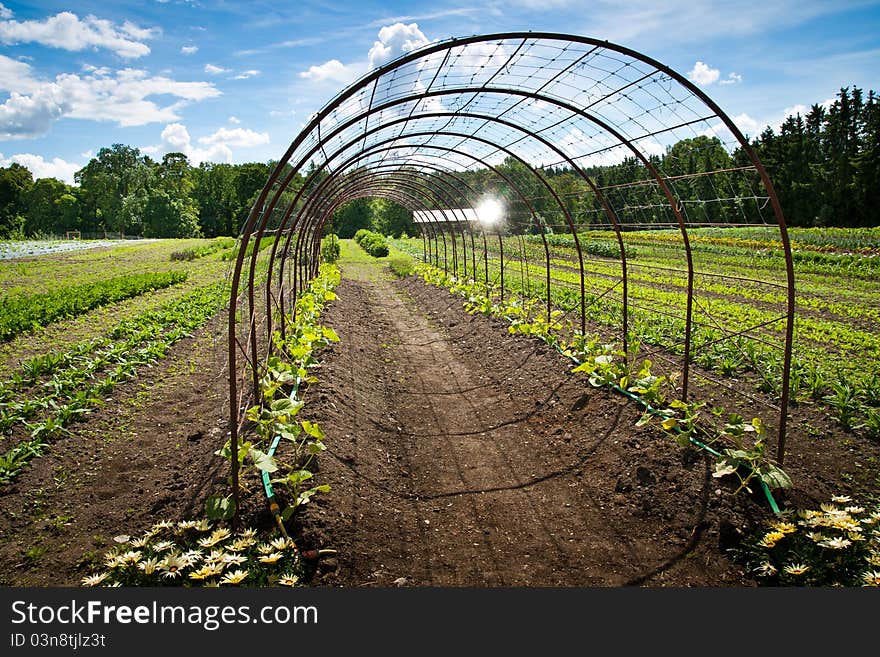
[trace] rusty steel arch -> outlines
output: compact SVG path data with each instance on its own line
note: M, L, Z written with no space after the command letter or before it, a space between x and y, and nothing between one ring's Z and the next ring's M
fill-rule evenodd
M229 387L231 451L235 455L247 407L259 402L259 377L269 355L276 314L283 333L287 307L318 268L323 229L338 207L356 198L387 197L408 209L444 219L421 222L422 258L477 278L477 232L481 235L487 285L489 276L487 232L463 218L461 208L476 206L487 185L510 196L511 208L503 230L497 230L501 295L504 291L505 254L520 264L521 277L528 275L527 234L541 236L547 312L551 312L551 235L569 234L576 253L576 284L559 276L557 285L571 285L580 297L575 329L586 334L588 297L594 309L604 299L613 310L612 328L625 347L650 316L671 333L664 347L650 347L681 376L680 398L687 400L694 364L695 340L699 330L720 331L722 341L747 335L779 351L781 360L779 401L767 404L777 412L776 461L784 462L794 319L794 270L784 214L767 173L745 136L715 102L685 77L648 56L610 42L583 36L538 32L510 32L438 41L388 62L347 87L310 119L275 165L241 229L238 257L232 270L229 318ZM698 227L763 225L778 239L785 266L760 278L714 271L710 260L701 261L692 241ZM723 314L712 310L712 287L735 280L784 296L785 313L736 332L725 328ZM676 255L675 266L628 258L627 234L640 235L649 228ZM617 274L608 268L608 257L590 255L581 240L590 230L609 230L617 246ZM257 275L261 240L273 236L264 283ZM569 174L582 185L575 195L556 188L554 179ZM623 182L598 180L603 167L621 174ZM238 492L238 461L232 458L233 492ZM723 160L695 170L692 159ZM483 190L471 183L484 175ZM701 380L714 381L708 372L700 371ZM264 304L256 300L261 284ZM594 288L587 294L586 276Z

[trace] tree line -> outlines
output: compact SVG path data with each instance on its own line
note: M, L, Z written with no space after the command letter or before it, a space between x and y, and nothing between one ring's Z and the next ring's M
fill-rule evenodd
M0 170L0 238L62 235L70 231L79 231L84 235L94 236L108 233L148 237L195 237L236 236L273 167L273 163L222 164L204 163L194 168L183 153L168 153L158 162L130 146L116 144L102 149L87 165L74 174L75 186L53 178L34 179L28 169L16 163Z
M51 177L34 180L30 170L16 163L0 169L0 238L60 235L73 230L89 236L107 233L153 237L236 236L273 168L275 163L220 164L204 163L194 168L183 153L166 153L159 162L129 146L116 144L102 150L75 174L73 187ZM777 132L769 127L750 143L768 171L790 226L872 226L880 224L880 103L875 92L843 87L828 107L815 103L805 115L789 116ZM486 169L432 176L425 193L436 207L467 206L476 195L490 193L504 198L510 215L537 229L534 218L546 227L565 227L568 217L580 227L606 223L604 206L580 173L584 173L624 220L637 224L671 222L669 204L638 158L629 157L617 164L586 167L576 172L571 166L543 167L539 179L526 164L509 156L494 172ZM742 147L730 152L717 137L703 135L677 142L662 155L652 155L648 161L666 176L690 221L713 223L740 216L745 224L768 216L760 183ZM387 235L416 234L411 213L394 201L376 198L354 200L335 211L330 229L345 238L363 227ZM302 185L305 177L297 175L285 194L287 200Z

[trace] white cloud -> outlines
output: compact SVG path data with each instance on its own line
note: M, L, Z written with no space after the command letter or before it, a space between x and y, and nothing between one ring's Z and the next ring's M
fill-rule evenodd
M259 133L249 129L241 128L227 129L229 128L221 128L208 137L202 137L198 139L199 143L207 145L225 144L229 146L243 146L245 147L269 143L269 134L266 132Z
M227 119L229 123L235 124L239 124L242 122L238 118L234 116L231 116Z
M232 152L226 144L218 143L206 149L197 148L192 145L191 138L186 127L180 123L171 123L164 128L161 134L161 144L157 146L149 146L141 148L142 152L154 153L160 156L172 152L182 152L187 156L193 166L197 166L203 162L226 163L232 163Z
M720 71L717 69L713 69L701 61L697 61L692 70L688 72L688 78L695 83L699 85L709 85L717 81L720 76Z
M170 122L178 119L178 110L186 104L218 96L222 93L212 84L207 82L181 82L162 76L150 76L144 70L125 68L112 73L108 69L90 67L88 75L60 74L53 81L36 79L29 64L0 55L0 92L9 92L10 96L0 108L0 130L6 138L35 137L46 133L53 122L62 117L114 121L123 126L143 125L153 122ZM149 98L155 96L173 96L175 101L161 106Z
M25 96L13 91L10 96L0 107L0 138L5 139L36 138L47 133L54 122L61 117L65 109L53 96L51 92L40 92L29 96Z
M783 118L776 122L777 126L781 125L787 117L799 114L804 117L811 111L811 107L803 104L797 104L793 106L783 109ZM817 104L827 110L829 110L836 100L834 97Z
M74 185L74 173L81 169L83 165L69 162L57 157L48 162L41 156L28 153L21 153L5 158L0 153L0 166L7 167L13 163L18 163L31 171L35 180L41 178L56 178L70 185Z
M731 118L733 122L748 139L752 139L760 134L766 125L748 115L747 113L742 113Z
M311 66L308 70L299 73L300 77L318 82L329 80L344 84L348 84L358 77L358 67L355 65L346 65L335 59L331 59L323 64L316 66Z
M742 82L742 76L734 72L731 72L726 79L720 81L719 84L724 85L738 84Z
M150 49L143 41L155 37L160 31L156 28L142 28L128 21L119 26L115 25L110 21L90 15L82 19L72 12L62 12L42 20L28 20L19 22L11 19L11 12L3 6L4 12L0 12L0 42L5 44L36 43L47 46L72 51L79 51L89 48L105 48L124 58L137 58L150 54Z
M232 78L234 80L240 80L249 78L260 74L260 70L247 70L237 75Z
M13 12L6 7L0 2L0 19L5 20L12 18Z
M213 75L217 75L228 71L228 69L222 68L209 63L204 66L204 72Z
M197 53L199 49L197 46L184 46L180 49L181 54L187 55L191 55Z
M392 25L383 26L378 33L379 40L375 42L368 54L368 67L373 69L386 63L403 54L419 48L430 43L429 39L423 34L416 23L404 24L399 22Z
M385 25L379 30L378 39L371 48L368 53L366 62L361 61L345 64L334 58L320 65L312 65L308 70L299 73L300 77L318 82L331 81L348 85L361 75L398 57L403 54L429 44L430 40L423 34L416 23L404 24L399 22L391 25Z

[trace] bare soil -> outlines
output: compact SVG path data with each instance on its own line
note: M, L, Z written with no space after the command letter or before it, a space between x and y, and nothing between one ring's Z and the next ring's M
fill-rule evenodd
M398 279L376 264L350 263L322 321L336 330L342 341L323 352L316 383L306 393L305 418L318 420L328 436L315 481L330 484L331 492L318 495L287 524L302 548L334 548L338 555L320 561L309 584L330 587L443 586L749 587L757 584L726 551L772 515L765 497L733 492L733 483L711 477L711 460L702 452L678 447L654 428L633 426L641 413L637 404L570 373L571 363L540 341L510 335L504 322L464 313L460 300L415 278ZM169 357L124 386L0 492L0 585L74 586L96 566L116 533L136 534L158 520L199 517L206 495L225 489L226 465L212 453L225 442L228 413L224 316L219 316L194 337L176 344ZM838 429L818 406L793 408L786 466L796 488L776 497L782 506L817 505L835 493L877 499L879 445ZM244 508L246 523L271 530L272 523L259 487L252 486Z

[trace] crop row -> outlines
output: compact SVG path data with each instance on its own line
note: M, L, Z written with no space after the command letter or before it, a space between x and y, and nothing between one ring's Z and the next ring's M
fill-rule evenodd
M10 438L17 441L0 456L0 484L13 479L27 462L40 455L53 440L66 431L68 424L97 406L114 386L134 376L138 368L161 359L172 345L202 325L217 313L226 297L226 284L217 283L199 288L152 311L145 312L119 323L103 337L77 345L62 353L48 354L27 361L7 380L0 382L0 430L5 442Z
M313 486L308 482L313 478L312 465L316 456L326 449L323 440L325 436L317 422L297 418L304 405L304 387L318 380L308 371L317 364L316 351L339 340L335 331L318 323L325 305L336 298L334 291L340 280L339 269L333 264L325 263L320 265L318 274L297 298L283 337L279 331L274 332L272 340L274 349L260 372L260 402L249 408L246 414L250 427L239 444L237 457L240 467L252 467L259 473L270 502L277 502L272 484L285 487L284 508L279 508L280 519L285 522L301 506L309 501L315 494L329 491L328 484ZM208 503L208 515L213 518L229 518L235 511L231 496L213 496ZM217 454L229 459L232 455L231 443L227 443ZM285 457L275 454L282 440L286 444Z
M7 341L22 333L38 329L54 322L79 316L93 309L186 281L187 272L157 272L120 276L96 282L62 287L52 292L27 295L23 294L8 295L0 300L0 340Z
M378 233L365 229L360 229L354 234L354 239L363 250L373 257L386 257L389 252L388 246L385 237Z
M777 292L762 290L756 283L698 277L691 354L696 364L727 377L751 378L757 390L780 398L783 362L781 350L765 343L783 344L784 310ZM845 428L863 428L870 436L880 436L880 374L875 367L880 358L880 337L875 332L819 315L798 314L790 386L792 401L819 401L827 404L833 417ZM683 352L681 338L685 331L684 306L686 300L684 271L642 270L632 267L629 292L630 334L649 344L680 356ZM619 329L622 313L620 294L602 294L613 285L615 264L589 263L586 268L586 311L591 324ZM510 292L547 301L544 266L507 258L505 262L505 288ZM570 312L580 306L579 276L568 261L554 263L551 273L550 300L553 306ZM492 256L478 263L477 280L484 279L484 262L489 265L490 283L497 285L500 277L500 262L491 248ZM852 314L861 318L874 318L876 309L852 306ZM396 242L396 246L414 255L421 255L416 243ZM809 305L830 312L823 298ZM462 262L457 275L463 276Z
M415 269L426 283L447 288L453 294L463 297L465 311L506 319L510 333L539 338L575 363L574 372L585 374L594 387L608 386L641 404L646 411L636 427L656 421L662 431L674 438L682 446L698 446L716 456L715 477L734 475L739 478L739 490L751 491L750 485L758 481L769 495L769 489L791 487L791 478L765 456L764 425L758 417L748 423L738 414L728 414L726 422L720 423L701 418L702 402L684 403L674 399L665 409L667 393L676 391L670 378L652 373L654 363L649 359L638 360L637 343L630 344L627 352L622 351L618 343L608 342L600 336L584 334L565 327L562 312L557 310L547 314L537 299L502 299L497 289L471 280L462 280L430 265L420 264Z
M220 251L225 251L233 248L237 241L231 237L217 237L212 241L205 245L172 252L170 258L173 261L179 260L186 261L190 261L202 258Z

